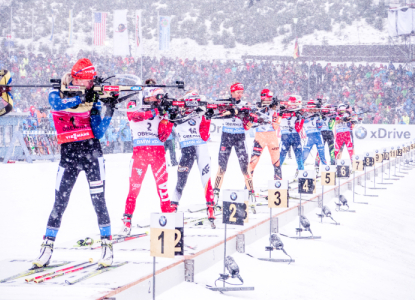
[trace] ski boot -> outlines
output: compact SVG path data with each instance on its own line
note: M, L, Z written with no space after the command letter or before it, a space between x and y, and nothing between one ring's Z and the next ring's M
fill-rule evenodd
M315 168L316 178L320 178L322 176L319 176L319 166L316 166Z
M51 257L53 253L54 240L50 239L50 237L44 237L44 240L41 246L40 253L39 257L37 259L32 262L33 266L33 268L40 268L48 265L50 262Z
M124 214L122 221L123 221L123 225L121 229L117 235L122 236L127 236L131 234L131 223L132 215L128 214Z
M99 261L98 262L98 266L100 267L104 267L104 268L112 265L113 261L113 247L111 237L101 237L101 249L102 249L101 253L101 257Z
M179 211L178 210L178 208L179 202L177 202L171 201L170 203L172 208L173 206L175 208L175 212Z
M294 177L294 181L295 179L296 181L299 173L299 171L297 167L296 172Z
M208 219L211 225L212 230L213 229L216 229L216 224L215 226L214 222L216 218L214 213L215 211L215 207L214 203L210 202L211 203L207 203L207 213Z
M177 212L177 204L175 204L176 202L171 203L173 202L169 201L162 201L161 204L161 211L164 213L173 213Z

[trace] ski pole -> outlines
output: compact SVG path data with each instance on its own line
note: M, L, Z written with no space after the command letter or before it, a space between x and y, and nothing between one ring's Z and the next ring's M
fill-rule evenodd
M26 282L30 282L47 276L52 275L57 273L66 271L67 270L75 268L88 263L92 263L93 261L92 257L88 262L85 262L75 265L65 268L48 273L35 277L25 279Z
M58 274L53 274L52 276L38 279L34 280L35 283L41 283L52 279L58 277L62 276L66 274L75 272L86 269L87 268L97 265L99 263L95 263L87 266L81 267L80 267L76 269L72 269L62 272L56 273Z

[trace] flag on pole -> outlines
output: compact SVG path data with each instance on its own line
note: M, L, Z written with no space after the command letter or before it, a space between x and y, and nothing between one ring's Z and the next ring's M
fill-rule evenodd
M124 57L129 55L130 51L129 50L128 27L127 26L127 10L114 10L113 26L114 33L113 37L114 45L113 56L120 56Z
M54 28L54 20L53 11L51 8L52 23L52 27L50 40L52 41L53 40Z
M136 48L136 53L137 55L141 55L142 53L142 49L143 47L141 43L142 43L142 36L141 17L141 11L137 11L136 14L136 25L135 30Z
M300 57L300 52L298 43L298 39L296 38L295 44L294 55L293 54L294 59L296 59Z
M171 17L169 16L159 16L159 50L169 50L170 34L170 29Z
M94 45L97 46L103 46L105 41L106 35L106 19L107 13L98 12L94 12Z
M69 13L69 29L68 44L71 45L72 45L72 39L73 23L73 10L70 10Z

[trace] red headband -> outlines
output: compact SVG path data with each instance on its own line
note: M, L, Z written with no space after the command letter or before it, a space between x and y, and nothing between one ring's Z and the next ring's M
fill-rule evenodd
M237 91L238 90L244 90L244 88L243 84L239 83L234 83L236 84L231 85L230 91L233 92Z

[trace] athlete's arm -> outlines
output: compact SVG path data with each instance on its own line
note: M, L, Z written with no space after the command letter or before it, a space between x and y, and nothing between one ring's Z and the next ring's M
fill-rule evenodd
M63 110L77 106L82 103L82 102L79 96L78 96L67 98L62 99L60 96L60 92L56 90L51 90L49 93L49 98L48 96L49 103L54 111L59 111Z
M159 141L164 142L167 140L171 133L173 128L174 123L167 121L169 120L164 119L159 123L158 132Z
M199 127L199 131L201 138L205 141L207 141L209 139L210 135L210 125L211 121L210 119L208 120L204 117L206 116L202 116L202 120Z
M295 123L295 129L298 133L302 130L304 122L304 119L301 118L301 120L297 120Z
M143 111L127 112L127 116L130 122L131 121L138 122L152 118L158 115L159 113L158 109L156 108L145 112Z
M100 102L95 102L91 110L90 121L91 119L91 128L94 134L94 138L101 139L104 135L109 126L114 112L114 108L110 105L106 105L106 110L105 114L103 118L101 118L101 107L102 107Z

